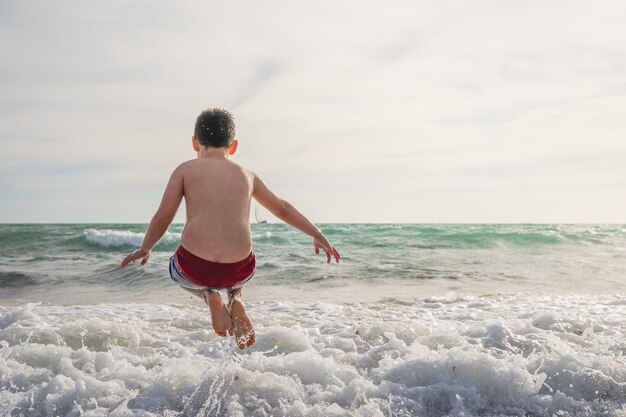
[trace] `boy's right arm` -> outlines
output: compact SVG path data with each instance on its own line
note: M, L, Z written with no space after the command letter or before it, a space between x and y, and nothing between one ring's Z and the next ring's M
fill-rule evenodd
M341 258L339 252L332 246L328 240L318 228L293 206L288 202L282 199L272 192L262 180L254 173L253 188L252 196L264 207L277 217L285 222L310 236L314 239L315 253L318 254L320 249L324 250L327 256L327 261L329 264L333 256L338 263Z
M121 267L126 267L129 263L133 263L137 260L141 259L141 265L143 265L148 261L152 249L166 232L174 218L182 200L184 192L182 164L172 174L164 192L159 208L151 220L140 248L127 256L121 263Z

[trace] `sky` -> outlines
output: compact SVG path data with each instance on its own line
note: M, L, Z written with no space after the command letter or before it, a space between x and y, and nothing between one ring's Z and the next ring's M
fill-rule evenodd
M257 173L277 194L291 202L315 222L512 222L534 223L579 222L626 223L626 2L569 0L315 1L120 1L0 1L0 222L148 222L155 211L172 169L195 156L190 143L196 116L207 107L227 107L235 116L240 147L233 159ZM184 206L175 219L184 222ZM278 221L268 213L260 211L268 221Z

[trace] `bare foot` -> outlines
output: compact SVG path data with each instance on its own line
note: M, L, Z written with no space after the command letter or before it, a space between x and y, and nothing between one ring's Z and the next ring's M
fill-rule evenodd
M234 298L230 307L232 320L234 325L235 339L238 346L242 350L246 347L252 346L255 342L255 332L254 327L244 308L242 301L238 298Z
M203 299L205 303L209 306L211 312L212 324L215 332L220 336L233 335L233 324L227 309L219 293L213 293L205 290L185 288L181 286L182 289L187 291L198 297Z
M215 332L220 336L233 335L233 322L225 305L221 297L218 293L206 292L205 301L209 307L211 312L212 325Z

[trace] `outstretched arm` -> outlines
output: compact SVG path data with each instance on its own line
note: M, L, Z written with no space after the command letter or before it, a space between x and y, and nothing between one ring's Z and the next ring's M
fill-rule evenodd
M332 246L328 240L318 228L293 206L288 202L280 198L270 190L264 182L259 177L255 175L253 185L253 192L252 196L264 207L277 217L292 226L312 237L314 240L315 253L318 254L320 249L324 250L327 256L327 261L329 264L333 256L338 263L341 258L339 252Z
M172 222L180 205L183 195L183 177L179 166L172 174L163 195L161 203L157 211L151 221L140 248L136 251L128 255L121 263L121 267L126 267L129 263L133 263L142 258L141 265L145 265L149 258L151 251L165 233Z

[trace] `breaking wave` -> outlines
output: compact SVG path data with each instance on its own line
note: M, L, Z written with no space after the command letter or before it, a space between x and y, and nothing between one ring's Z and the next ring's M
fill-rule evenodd
M87 229L83 232L88 243L104 247L131 246L140 247L146 233L128 231L108 230ZM171 243L179 241L182 233L167 232L159 242L166 243Z

